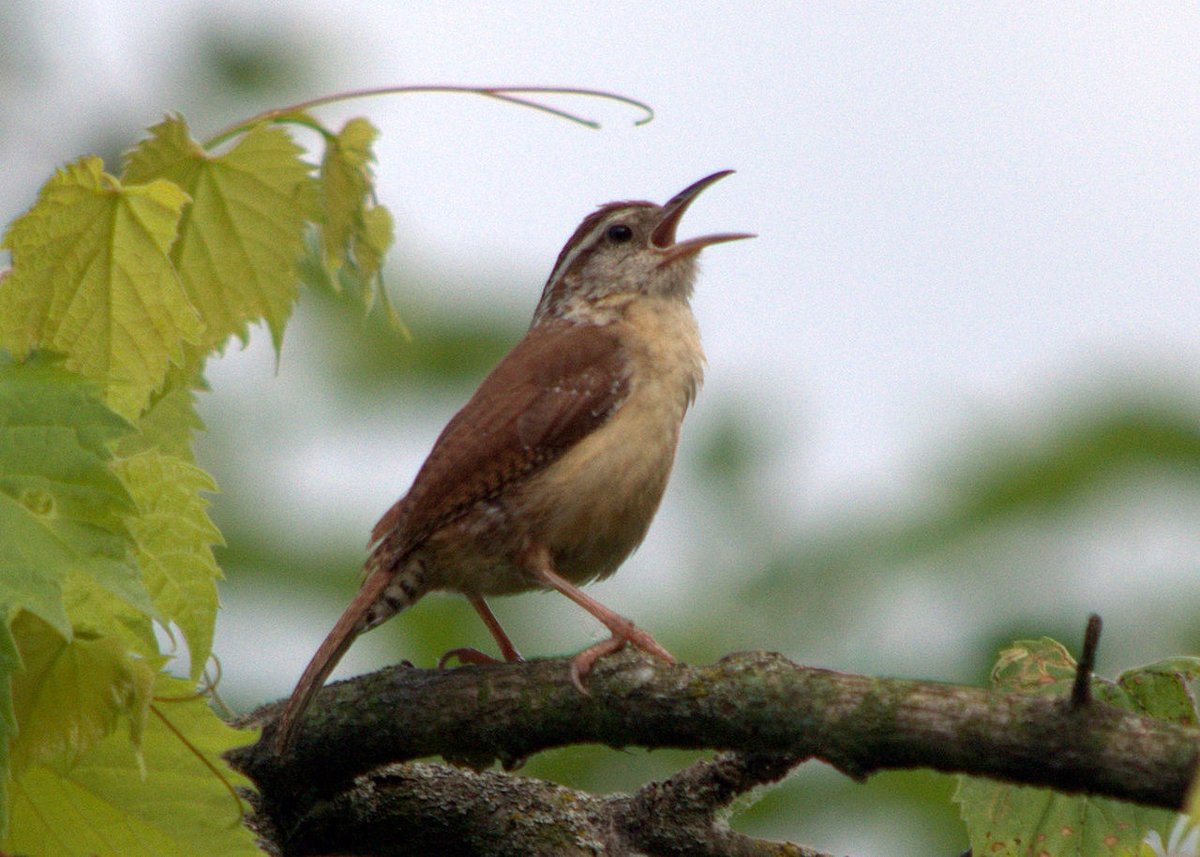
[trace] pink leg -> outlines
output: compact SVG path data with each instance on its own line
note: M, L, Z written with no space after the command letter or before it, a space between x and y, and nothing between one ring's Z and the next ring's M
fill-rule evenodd
M503 629L498 620L482 596L473 595L467 597L478 613L499 647L504 658L508 662L519 662L523 659Z
M468 599L479 615L497 643L505 660L509 662L521 662L523 659L503 629L495 615L482 597L477 595L469 595ZM448 651L439 659L438 668L444 668L448 661L455 658L464 663L481 664L495 664L501 662L475 648L465 647Z
M582 693L588 693L582 681L590 671L596 660L621 649L628 643L668 663L675 663L674 657L648 633L637 627L633 622L604 606L555 572L548 551L536 545L526 554L526 566L539 581L563 594L589 612L608 628L612 634L610 638L594 645L577 654L572 662L570 675L573 682Z

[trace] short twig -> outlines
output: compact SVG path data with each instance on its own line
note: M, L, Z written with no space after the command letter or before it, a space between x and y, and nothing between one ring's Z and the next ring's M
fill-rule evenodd
M1102 625L1101 619L1098 614L1091 614L1088 619L1081 656L1078 662L1070 702L1072 710L1081 710L1091 703L1091 677L1094 669L1096 653Z

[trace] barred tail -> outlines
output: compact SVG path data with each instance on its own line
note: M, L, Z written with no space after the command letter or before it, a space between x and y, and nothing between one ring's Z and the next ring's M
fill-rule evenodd
M372 562L376 566L368 575L357 594L330 631L302 674L278 722L273 744L277 753L283 754L294 740L300 724L314 697L358 635L378 624L416 601L421 593L416 581L408 580L410 569L402 568L398 571Z

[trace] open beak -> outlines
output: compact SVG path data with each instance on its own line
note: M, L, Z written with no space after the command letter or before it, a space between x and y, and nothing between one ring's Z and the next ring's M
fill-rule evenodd
M665 265L682 258L696 254L705 247L714 244L756 237L749 233L720 233L693 238L682 242L676 242L676 228L683 214L704 189L724 177L732 174L734 170L722 170L699 180L677 194L663 206L660 221L654 229L650 239L653 246L664 252L659 265Z

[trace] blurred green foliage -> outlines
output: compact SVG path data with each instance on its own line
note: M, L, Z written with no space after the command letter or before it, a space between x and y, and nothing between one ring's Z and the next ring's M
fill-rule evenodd
M207 25L193 42L195 52L193 61L197 76L208 81L210 86L229 97L258 99L275 95L284 96L311 76L311 59L308 51L299 51L288 41L263 30L234 29L212 22Z
M475 312L464 313L451 306L405 306L402 313L410 330L411 342L399 335L383 313L373 313L364 320L351 297L323 292L305 294L313 311L310 316L321 344L328 379L351 394L394 395L414 385L443 387L464 384L475 385L521 337L524 327L514 319Z

